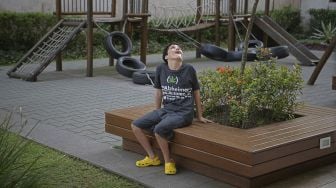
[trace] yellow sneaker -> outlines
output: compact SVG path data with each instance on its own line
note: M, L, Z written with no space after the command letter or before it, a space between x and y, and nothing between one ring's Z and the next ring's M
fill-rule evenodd
M136 161L136 166L139 167L155 166L157 166L161 164L161 162L159 158L157 157L159 156L156 156L152 159L147 156L143 159L138 161Z
M174 162L168 162L170 163L165 163L165 174L168 175L172 175L176 174L176 170L177 172L176 167L176 166Z

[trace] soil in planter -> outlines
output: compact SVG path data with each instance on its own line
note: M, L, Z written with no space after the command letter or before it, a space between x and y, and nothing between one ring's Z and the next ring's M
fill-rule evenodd
M328 46L324 44L312 43L303 43L308 49L312 50L325 51L327 47Z
M217 106L213 111L206 114L205 113L206 117L207 118L217 123L222 125L240 128L245 129L247 129L255 127L267 125L272 123L284 121L288 120L288 118L284 116L283 118L279 119L274 119L272 116L273 112L269 109L264 109L260 111L256 111L248 116L250 117L245 120L240 122L239 125L231 124L230 121L230 115L229 111L230 111L228 106ZM301 115L295 114L294 113L294 118L302 117Z

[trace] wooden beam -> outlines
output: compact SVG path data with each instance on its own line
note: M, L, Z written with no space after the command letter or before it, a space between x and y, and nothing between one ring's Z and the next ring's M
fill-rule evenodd
M235 6L236 0L229 0L229 17L228 34L228 51L234 51L235 49L235 32L233 16L230 16L235 14Z
M327 48L324 53L313 72L310 78L307 83L309 85L314 85L315 82L323 67L329 58L332 52L336 45L336 35L334 35L331 41L331 42Z
M141 36L140 57L140 61L146 64L146 54L147 50L148 36L148 15L149 17L148 10L148 0L142 0L142 14L146 15L142 17L141 28Z
M268 16L269 16L270 2L270 0L266 0L265 3L265 7L264 14ZM264 31L263 34L263 42L265 47L269 46L268 45L268 36Z
M87 69L86 74L88 77L92 77L93 75L93 5L92 0L87 0L87 30L86 28L87 34Z
M62 5L61 0L56 0L56 13L57 19L59 22L62 18L62 7L61 9ZM61 52L57 54L56 59L56 71L62 71L62 54Z

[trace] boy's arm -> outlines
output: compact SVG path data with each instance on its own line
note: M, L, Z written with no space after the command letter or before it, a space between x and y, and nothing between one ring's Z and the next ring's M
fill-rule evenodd
M162 90L160 89L156 89L155 98L155 105L156 109L160 109L161 108L162 100Z
M206 123L211 122L213 122L203 117L202 112L203 114L202 109L202 108L200 96L200 90L195 90L194 93L194 97L196 106L197 114L197 119L201 122Z

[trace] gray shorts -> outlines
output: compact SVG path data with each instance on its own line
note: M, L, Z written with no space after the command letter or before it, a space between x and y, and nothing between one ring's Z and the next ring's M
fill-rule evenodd
M177 128L181 128L189 125L192 123L192 119L171 112L167 112L162 109L158 109L148 113L142 117L133 121L132 124L142 129L146 130L150 132L159 134L162 137L167 139L168 140L172 140L174 136L174 134L173 130Z

